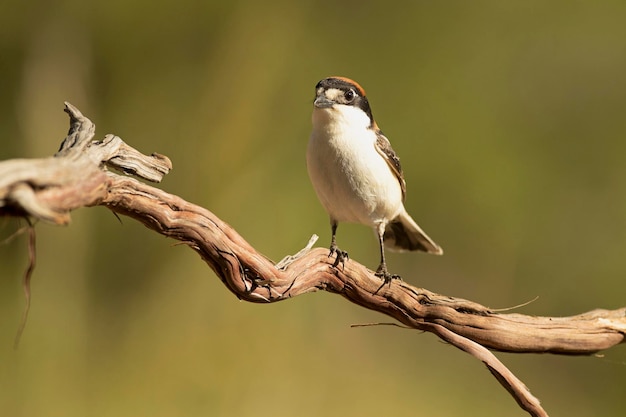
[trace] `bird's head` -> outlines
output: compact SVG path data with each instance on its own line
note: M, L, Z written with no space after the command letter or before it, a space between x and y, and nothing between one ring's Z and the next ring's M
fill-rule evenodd
M351 123L365 123L368 128L375 128L376 124L373 118L370 106L364 90L357 82L345 77L334 76L326 78L318 82L316 86L314 103L314 124L317 113L324 119L328 119L336 121L342 120Z

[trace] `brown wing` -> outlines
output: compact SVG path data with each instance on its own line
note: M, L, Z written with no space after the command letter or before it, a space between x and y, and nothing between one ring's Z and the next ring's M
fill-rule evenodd
M379 129L377 133L376 149L383 157L389 166L392 171L396 176L400 184L402 192L403 202L406 195L406 184L403 175L399 157L396 154L394 150L393 150L389 141L382 133Z

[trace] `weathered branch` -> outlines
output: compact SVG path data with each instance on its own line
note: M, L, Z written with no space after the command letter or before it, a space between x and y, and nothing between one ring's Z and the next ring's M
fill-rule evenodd
M442 295L397 280L381 287L381 281L368 269L352 259L343 268L333 268L326 249L305 250L277 265L259 253L232 228L208 210L134 179L106 170L110 168L157 183L172 168L169 159L157 154L145 156L128 146L117 136L108 135L101 141L93 141L95 125L67 102L66 108L71 120L70 132L55 157L35 160L12 160L0 162L0 215L28 216L59 224L67 224L70 210L86 206L103 205L117 213L134 218L156 232L183 242L195 250L214 271L230 291L243 300L260 303L281 301L305 293L321 290L339 294L356 304L385 314L412 328L433 333L442 339L482 361L525 410L534 416L548 416L537 400L528 390L488 349L511 352L546 352L560 354L590 354L624 342L626 333L626 308L614 310L595 310L572 317L538 317L519 314L501 314L474 302Z

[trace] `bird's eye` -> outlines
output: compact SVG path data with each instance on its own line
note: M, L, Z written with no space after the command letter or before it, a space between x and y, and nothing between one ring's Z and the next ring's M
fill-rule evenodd
M348 90L348 91L344 93L344 98L345 98L347 102L349 102L353 101L355 97L355 93L354 90Z

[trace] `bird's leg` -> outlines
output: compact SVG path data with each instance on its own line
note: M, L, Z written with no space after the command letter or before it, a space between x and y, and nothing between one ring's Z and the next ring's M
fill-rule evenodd
M387 269L384 250L384 232L386 225L383 221L377 226L377 233L379 241L380 253L381 260L376 272L375 275L383 279L384 281L383 285L389 283L393 279L401 279L399 275L389 273Z
M330 251L328 256L330 257L334 254L336 255L336 259L334 263L333 262L333 267L337 267L341 263L343 268L345 266L345 262L349 257L348 253L338 248L336 242L336 231L338 226L337 221L331 220L331 225L332 235L331 240Z

